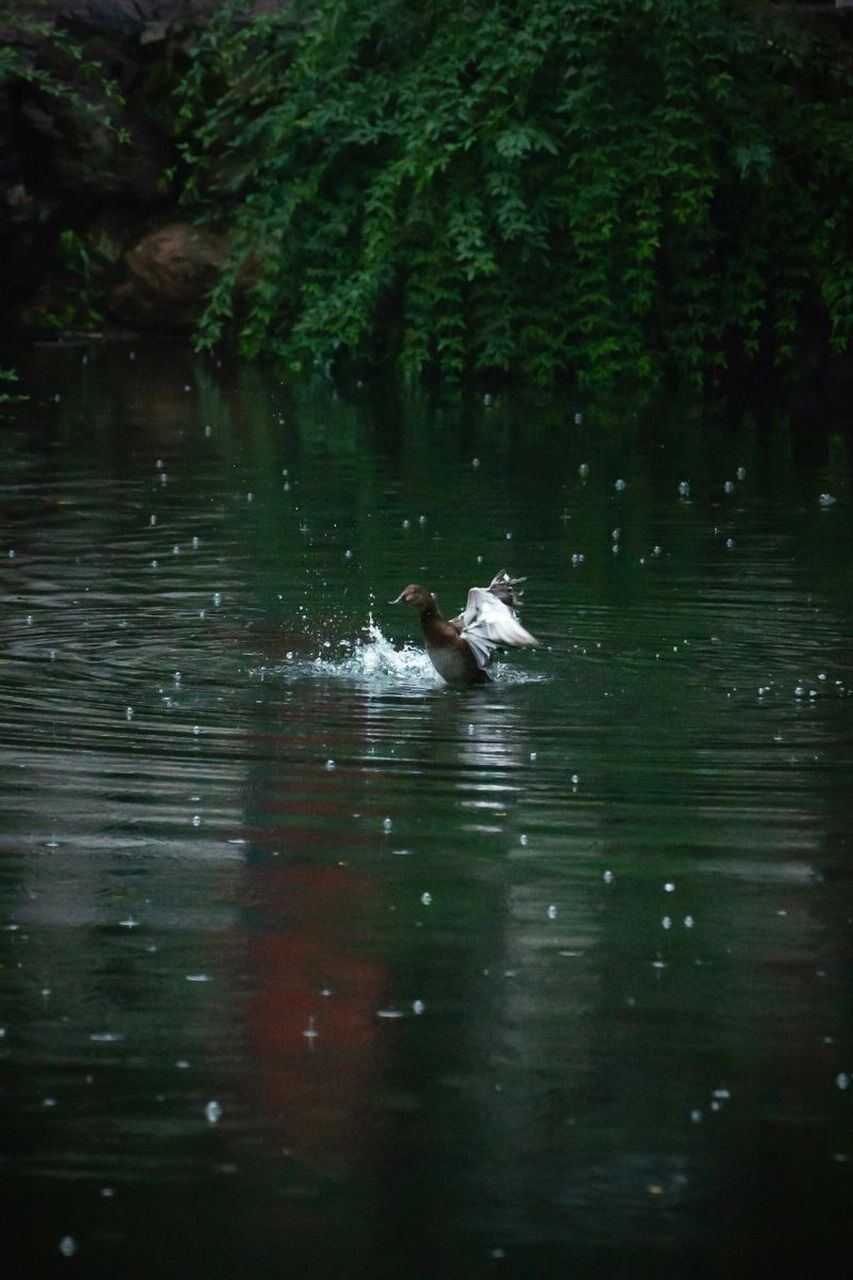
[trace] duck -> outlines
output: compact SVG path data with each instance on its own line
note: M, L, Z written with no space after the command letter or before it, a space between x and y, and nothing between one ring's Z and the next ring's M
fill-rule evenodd
M439 675L450 685L491 683L487 670L497 645L535 646L540 642L520 624L516 612L522 592L515 590L526 578L512 578L506 570L500 570L486 587L469 588L465 609L453 619L445 619L440 611L435 595L423 586L411 582L390 604L407 603L419 611L426 651Z

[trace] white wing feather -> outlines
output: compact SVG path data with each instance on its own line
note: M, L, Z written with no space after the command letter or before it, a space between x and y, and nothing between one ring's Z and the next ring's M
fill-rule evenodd
M473 587L469 590L466 606L461 616L462 626L461 636L469 643L479 667L484 668L490 663L492 651L498 644L519 646L535 645L539 642L521 625L513 611L486 588Z

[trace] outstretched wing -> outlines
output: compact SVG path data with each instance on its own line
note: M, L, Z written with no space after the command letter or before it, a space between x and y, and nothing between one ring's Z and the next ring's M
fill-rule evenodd
M484 668L489 664L493 650L499 645L525 646L538 644L537 640L522 626L511 609L486 588L473 587L469 590L466 606L461 616L462 627L461 634L474 653L478 666Z

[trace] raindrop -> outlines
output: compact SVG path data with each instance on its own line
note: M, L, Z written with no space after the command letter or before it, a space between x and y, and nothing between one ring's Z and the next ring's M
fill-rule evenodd
M614 542L618 542L618 541L621 536L621 529L617 527L611 531L611 537Z
M578 473L582 478L586 478L589 473L589 465L586 463L581 463L578 469Z
M333 771L336 767L336 763L334 759L330 758L326 760L325 767L326 771Z
M519 843L523 846L527 846L528 842L528 837L525 833L519 836Z
M614 873L610 870L605 870L603 874L603 881L607 884L613 883L614 878Z
M677 487L679 495L683 497L689 496L690 492L690 485L688 481L684 480L679 482Z
M471 464L473 468L477 469L480 465L480 461L479 457L474 457Z
M411 527L411 523L409 519L404 519L402 522L402 529L408 529Z
M573 773L570 778L572 785L577 786L580 781L580 775L576 773Z
M418 517L418 523L423 526L427 523L427 516L423 514Z
M575 425L581 425L583 422L583 416L582 412L576 412L574 416L574 421Z
M690 1113L690 1118L693 1123L697 1123L701 1122L703 1115L702 1111L698 1108L693 1108Z
M200 827L202 820L200 814L194 814L192 820L192 824L195 828Z
M836 1077L835 1080L837 1087L842 1090L847 1090L850 1086L851 1081L849 1073L843 1072L839 1072Z
M254 501L254 496L253 492L247 492L246 496L246 500L249 504Z
M535 762L537 758L537 752L533 751L529 753L529 759L531 762Z
M194 725L192 731L195 736L200 735L201 731L201 727L198 725Z
M421 903L426 906L431 905L432 901L432 895L427 891L421 894L420 899Z
M218 591L213 594L212 601L215 607L219 607L222 602L222 594Z
M222 1111L220 1104L215 1100L210 1100L205 1107L205 1115L207 1120L210 1125L216 1124L221 1117Z
M725 545L727 549L733 549L735 546L735 540L730 537L726 539Z
M672 928L672 919L668 916L664 916L661 922L662 926L666 931Z
M726 494L731 494L734 490L734 484L731 480L724 481L723 489Z
M684 919L683 923L685 927L689 929L693 928L695 922L693 917L691 915L687 915Z
M412 1005L413 1012L417 1015L421 1015L425 1011L426 1005L422 1000L416 999Z
M318 1037L318 1032L315 1027L315 1019L313 1015L309 1015L309 1026L301 1033L305 1038L312 1040Z
M547 914L548 918L553 920L557 917L558 911L556 904L550 904L547 909Z
M393 828L393 820L389 817L385 817L383 820L383 831L386 833L390 833Z
M829 493L822 493L819 497L819 503L821 507L828 508L836 503L836 499Z
M670 893L675 892L675 884L672 882L667 882L663 885L665 892Z
M353 552L351 549L347 549L344 554L345 554L345 559L350 560L353 558Z
M615 490L618 492L624 491L626 487L626 483L624 479L617 479L614 485Z
M70 1235L65 1235L60 1241L58 1247L61 1254L66 1257L71 1257L77 1252L78 1248L76 1240Z
M505 539L508 540L512 540L513 536L512 532L507 531L505 535Z
M746 469L743 465L737 467L736 474L736 478L740 481L744 480L746 476Z

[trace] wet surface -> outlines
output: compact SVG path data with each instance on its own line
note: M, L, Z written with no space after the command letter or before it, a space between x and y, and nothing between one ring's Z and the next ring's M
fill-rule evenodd
M82 348L36 350L16 360L29 401L0 422L0 957L4 1257L14 1275L260 1277L846 1275L853 1150L850 837L853 692L850 457L840 428L802 439L781 423L697 416L690 406L635 410L507 398L439 406L289 387L268 371L211 372L179 351ZM413 579L435 589L449 614L501 567L529 576L522 617L541 647L502 654L488 687L447 688L419 647L416 615L386 603Z

